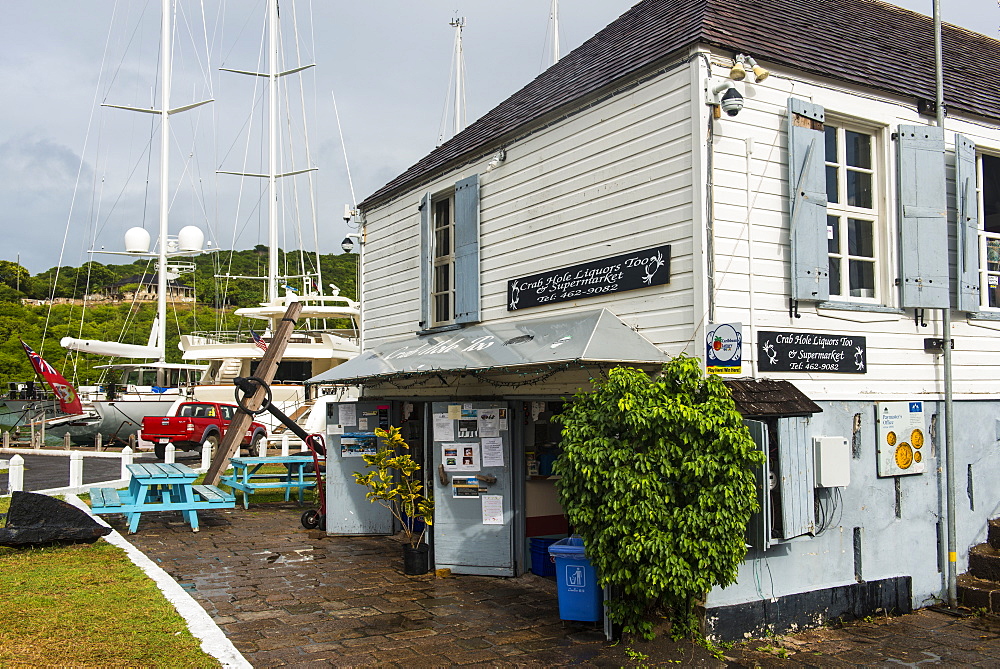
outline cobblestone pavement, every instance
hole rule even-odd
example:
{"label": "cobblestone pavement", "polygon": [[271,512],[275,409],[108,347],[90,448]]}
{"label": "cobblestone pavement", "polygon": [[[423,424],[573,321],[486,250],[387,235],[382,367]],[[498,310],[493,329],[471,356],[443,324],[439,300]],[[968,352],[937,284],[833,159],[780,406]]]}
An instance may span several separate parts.
{"label": "cobblestone pavement", "polygon": [[[193,534],[177,514],[143,514],[137,533],[127,538],[160,565],[198,600],[253,666],[325,664],[398,666],[516,663],[552,666],[585,662],[601,650],[604,632],[589,625],[560,622],[554,583],[530,575],[516,579],[464,576],[437,578],[433,574],[415,577],[402,575],[402,545],[390,537],[332,537],[304,530],[298,521],[303,509],[292,504],[199,513],[202,530]],[[105,516],[120,531],[125,529],[121,517]]]}
{"label": "cobblestone pavement", "polygon": [[[563,623],[558,617],[556,588],[553,582],[531,575],[510,579],[468,576],[403,576],[401,545],[392,537],[328,537],[324,533],[304,530],[298,521],[303,509],[292,503],[199,513],[202,531],[194,534],[177,513],[144,514],[136,534],[126,536],[137,547],[157,562],[200,602],[247,659],[256,667],[287,665],[388,666],[524,665],[769,667],[776,666],[892,667],[933,665],[1000,667],[1000,622],[996,618],[956,617],[926,609],[907,616],[872,620],[725,648],[722,661],[696,645],[672,643],[662,636],[653,642],[604,643],[602,630],[583,623]],[[121,516],[104,516],[121,532],[125,529]]]}

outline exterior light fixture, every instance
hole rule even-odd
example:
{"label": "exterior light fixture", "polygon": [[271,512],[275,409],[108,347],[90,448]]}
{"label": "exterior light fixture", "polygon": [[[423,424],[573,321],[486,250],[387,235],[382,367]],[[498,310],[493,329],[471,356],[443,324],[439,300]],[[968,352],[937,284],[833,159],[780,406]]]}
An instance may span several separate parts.
{"label": "exterior light fixture", "polygon": [[760,83],[766,79],[769,75],[769,71],[759,66],[751,56],[746,56],[745,58],[746,64],[750,66],[755,76],[755,83]]}

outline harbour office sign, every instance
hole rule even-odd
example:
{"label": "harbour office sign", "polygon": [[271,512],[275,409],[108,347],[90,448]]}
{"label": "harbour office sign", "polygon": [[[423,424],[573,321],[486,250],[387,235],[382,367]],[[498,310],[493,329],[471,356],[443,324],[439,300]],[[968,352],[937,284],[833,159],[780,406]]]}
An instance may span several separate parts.
{"label": "harbour office sign", "polygon": [[541,305],[592,297],[670,283],[670,244],[544,272],[525,277],[508,280],[507,309],[513,311]]}
{"label": "harbour office sign", "polygon": [[758,347],[758,369],[762,371],[787,371],[865,374],[866,370],[866,340],[864,336],[817,333],[761,331],[757,333]]}

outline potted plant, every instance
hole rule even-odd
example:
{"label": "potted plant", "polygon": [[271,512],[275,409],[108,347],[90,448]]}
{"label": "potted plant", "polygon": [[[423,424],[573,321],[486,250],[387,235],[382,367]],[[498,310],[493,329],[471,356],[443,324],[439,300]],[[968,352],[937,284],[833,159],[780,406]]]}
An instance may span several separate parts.
{"label": "potted plant", "polygon": [[385,445],[372,454],[362,456],[369,468],[368,473],[353,472],[354,480],[367,488],[366,498],[373,503],[378,503],[387,508],[397,521],[401,524],[405,542],[403,546],[404,572],[409,575],[425,574],[429,569],[429,547],[425,541],[427,529],[433,522],[433,501],[423,495],[423,486],[417,473],[421,467],[405,450],[409,449],[398,428],[390,426],[387,430],[376,429],[375,434],[384,440]]}

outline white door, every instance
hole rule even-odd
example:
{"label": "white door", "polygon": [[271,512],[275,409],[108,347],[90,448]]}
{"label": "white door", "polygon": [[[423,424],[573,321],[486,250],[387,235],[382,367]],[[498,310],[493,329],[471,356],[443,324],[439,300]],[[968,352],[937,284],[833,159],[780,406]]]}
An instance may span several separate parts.
{"label": "white door", "polygon": [[366,488],[356,483],[353,476],[354,472],[367,472],[367,465],[361,456],[374,444],[381,448],[382,440],[375,438],[374,432],[376,428],[386,428],[389,424],[389,403],[364,402],[327,403],[327,419],[326,440],[327,448],[326,471],[326,529],[328,534],[345,535],[356,535],[391,534],[393,530],[393,519],[388,509],[377,503],[369,502],[366,497]]}
{"label": "white door", "polygon": [[514,576],[514,542],[513,471],[511,437],[512,412],[507,403],[475,402],[457,403],[433,402],[431,414],[433,484],[435,507],[433,531],[434,567],[451,569],[454,573],[505,576]]}

